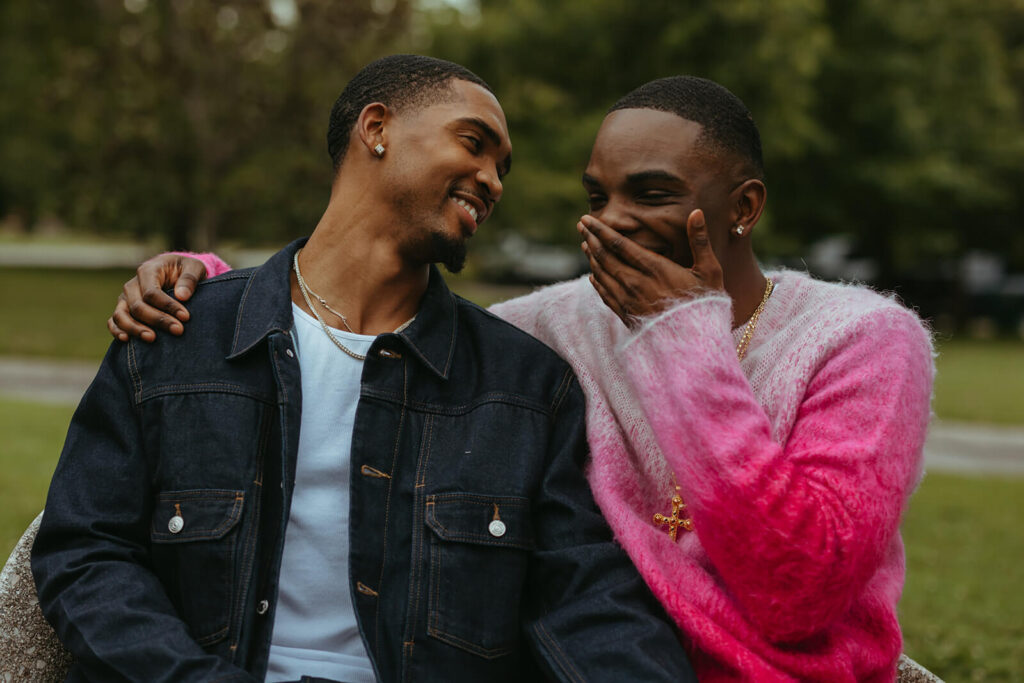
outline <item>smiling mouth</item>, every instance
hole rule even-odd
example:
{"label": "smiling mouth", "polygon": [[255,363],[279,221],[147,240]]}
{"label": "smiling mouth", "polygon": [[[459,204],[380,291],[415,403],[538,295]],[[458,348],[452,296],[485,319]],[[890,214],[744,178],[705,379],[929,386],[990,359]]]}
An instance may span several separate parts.
{"label": "smiling mouth", "polygon": [[479,224],[477,208],[462,198],[450,197],[451,200],[466,211],[477,224]]}

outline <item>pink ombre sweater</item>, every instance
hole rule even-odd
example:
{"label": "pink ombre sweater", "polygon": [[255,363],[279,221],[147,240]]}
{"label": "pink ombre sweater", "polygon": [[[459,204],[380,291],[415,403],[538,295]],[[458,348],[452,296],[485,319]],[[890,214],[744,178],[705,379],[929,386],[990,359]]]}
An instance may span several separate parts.
{"label": "pink ombre sweater", "polygon": [[[587,430],[592,456],[588,477],[597,501],[618,538],[680,630],[701,681],[892,681],[902,644],[896,612],[904,578],[904,554],[898,526],[909,495],[919,479],[934,374],[930,336],[913,312],[865,288],[826,283],[786,270],[770,274],[777,284],[741,363],[735,353],[742,329],[731,330],[731,300],[717,293],[679,303],[631,333],[602,302],[585,277],[494,306],[493,311],[547,343],[573,365],[587,397]],[[654,512],[670,512],[672,467],[696,529],[674,541],[651,521]]]}
{"label": "pink ombre sweater", "polygon": [[[587,434],[592,453],[588,476],[596,499],[619,540],[683,634],[683,641],[701,681],[892,681],[902,644],[896,612],[904,577],[904,553],[897,525],[919,476],[934,373],[930,336],[912,311],[865,288],[820,282],[793,271],[769,273],[777,284],[741,363],[735,350],[743,329],[731,330],[731,300],[717,293],[679,303],[632,333],[607,309],[585,277],[494,306],[491,310],[550,345],[574,367],[587,399]],[[655,512],[669,513],[673,471],[696,528],[673,541],[651,521]],[[211,255],[201,255],[211,276],[228,268]]]}

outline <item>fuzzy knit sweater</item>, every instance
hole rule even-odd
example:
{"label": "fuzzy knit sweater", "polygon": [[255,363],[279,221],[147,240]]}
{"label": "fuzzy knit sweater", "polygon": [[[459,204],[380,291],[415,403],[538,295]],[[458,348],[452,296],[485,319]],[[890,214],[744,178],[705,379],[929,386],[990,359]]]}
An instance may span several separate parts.
{"label": "fuzzy knit sweater", "polygon": [[[915,315],[894,301],[862,287],[825,283],[792,271],[768,273],[776,284],[741,363],[735,353],[743,329],[731,330],[731,299],[718,293],[683,301],[630,332],[604,304],[584,276],[493,307],[492,311],[547,343],[574,367],[587,399],[587,431],[591,454],[588,477],[597,501],[620,542],[681,631],[684,644],[701,681],[892,681],[902,645],[896,610],[904,579],[904,554],[898,526],[909,496],[920,477],[934,371],[930,335]],[[669,513],[673,472],[695,528],[674,541],[651,520],[655,512]],[[213,255],[201,255],[211,276],[229,268]]]}
{"label": "fuzzy knit sweater", "polygon": [[[920,477],[934,371],[930,335],[910,310],[865,288],[825,283],[792,271],[769,273],[776,284],[741,363],[735,351],[743,329],[732,330],[731,299],[721,294],[683,301],[631,332],[608,310],[585,277],[494,306],[491,310],[552,346],[575,370],[587,397],[587,434],[592,453],[588,476],[596,499],[619,540],[683,634],[683,641],[701,681],[892,681],[902,645],[896,610],[904,579],[904,554],[898,526],[909,496]],[[669,513],[673,471],[695,527],[674,541],[651,520],[655,512]]]}

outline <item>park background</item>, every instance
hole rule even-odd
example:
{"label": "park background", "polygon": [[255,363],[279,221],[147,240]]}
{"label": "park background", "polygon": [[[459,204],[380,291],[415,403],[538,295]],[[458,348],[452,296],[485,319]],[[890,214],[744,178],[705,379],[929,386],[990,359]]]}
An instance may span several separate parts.
{"label": "park background", "polygon": [[[515,149],[515,169],[505,183],[505,200],[473,242],[465,274],[448,278],[455,289],[484,305],[579,267],[574,222],[587,206],[579,178],[603,113],[621,94],[652,78],[685,72],[721,81],[748,104],[762,132],[770,202],[753,239],[764,262],[807,269],[821,277],[862,280],[898,294],[933,324],[939,351],[935,409],[940,424],[1024,434],[1024,79],[1024,0],[761,0],[703,1],[527,0],[92,0],[39,3],[0,0],[0,362],[94,369],[109,342],[104,324],[131,263],[166,248],[215,249],[240,266],[312,229],[326,203],[331,171],[325,143],[327,112],[346,81],[369,60],[395,51],[428,54],[464,63],[492,84],[506,111]],[[911,503],[903,530],[908,556],[908,582],[900,609],[908,653],[948,680],[1024,681],[1024,478],[1021,474],[929,471]],[[5,556],[43,501],[73,405],[0,389],[0,558]]]}

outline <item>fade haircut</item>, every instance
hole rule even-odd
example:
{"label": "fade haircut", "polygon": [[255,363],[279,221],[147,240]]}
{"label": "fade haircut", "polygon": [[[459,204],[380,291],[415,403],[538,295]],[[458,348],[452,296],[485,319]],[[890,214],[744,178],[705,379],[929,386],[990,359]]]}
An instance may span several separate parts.
{"label": "fade haircut", "polygon": [[478,85],[493,93],[489,85],[478,76],[464,67],[448,61],[419,55],[400,54],[385,57],[372,62],[359,71],[346,86],[332,107],[327,134],[328,152],[336,171],[341,165],[348,147],[351,133],[363,108],[370,103],[380,102],[397,111],[406,108],[449,102],[455,98],[451,80],[464,80]]}
{"label": "fade haircut", "polygon": [[715,153],[733,153],[750,164],[749,172],[763,181],[764,175],[761,142],[758,130],[751,114],[742,101],[723,86],[708,79],[685,75],[658,79],[647,83],[626,94],[609,109],[609,113],[624,109],[653,109],[673,114],[701,125],[703,129],[697,143]]}

